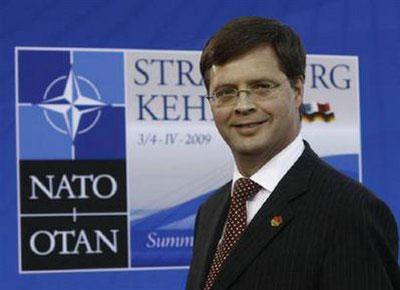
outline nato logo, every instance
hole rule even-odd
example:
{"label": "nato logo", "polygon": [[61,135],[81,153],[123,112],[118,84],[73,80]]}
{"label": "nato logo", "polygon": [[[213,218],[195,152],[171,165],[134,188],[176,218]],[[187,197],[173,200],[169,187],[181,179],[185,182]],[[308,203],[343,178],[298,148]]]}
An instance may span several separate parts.
{"label": "nato logo", "polygon": [[125,119],[123,53],[104,51],[85,51],[73,49],[40,49],[18,48],[16,54],[17,76],[17,95],[19,151],[20,254],[20,264],[22,271],[63,270],[109,268],[128,268],[128,223],[125,159]]}
{"label": "nato logo", "polygon": [[18,76],[17,74],[18,90],[20,160],[44,160],[115,159],[125,159],[125,123],[123,54],[119,52],[66,50],[41,50],[25,48],[17,49]]}
{"label": "nato logo", "polygon": [[[38,106],[44,109],[44,114],[48,122],[56,131],[69,135],[73,141],[78,134],[82,134],[90,130],[98,121],[101,115],[101,110],[105,103],[101,101],[100,95],[94,84],[85,78],[81,77],[76,77],[72,69],[71,69],[68,76],[62,76],[53,81],[46,89],[43,100],[43,102]],[[62,95],[53,98],[49,97],[53,88],[57,86],[58,82],[63,82],[65,85]],[[91,89],[91,95],[96,98],[89,97],[82,94],[79,86],[78,79],[85,82]],[[95,112],[91,120],[84,128],[78,129],[83,126],[80,125],[83,115]],[[61,115],[63,121],[61,126],[56,124],[57,121],[53,119],[49,113],[54,112]]]}

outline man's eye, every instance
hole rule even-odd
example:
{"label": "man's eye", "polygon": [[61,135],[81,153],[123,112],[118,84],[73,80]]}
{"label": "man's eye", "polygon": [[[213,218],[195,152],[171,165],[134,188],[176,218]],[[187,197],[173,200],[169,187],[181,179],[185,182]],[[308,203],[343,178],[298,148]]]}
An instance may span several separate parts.
{"label": "man's eye", "polygon": [[235,89],[229,88],[225,88],[227,89],[223,89],[216,91],[215,95],[218,97],[230,96],[235,95]]}

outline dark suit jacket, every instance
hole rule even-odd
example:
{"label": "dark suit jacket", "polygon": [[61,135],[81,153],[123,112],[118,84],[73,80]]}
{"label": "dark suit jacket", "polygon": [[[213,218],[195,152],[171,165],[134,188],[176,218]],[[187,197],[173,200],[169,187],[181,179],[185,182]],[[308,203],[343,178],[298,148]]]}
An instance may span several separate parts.
{"label": "dark suit jacket", "polygon": [[[301,156],[281,181],[249,225],[240,240],[227,259],[212,289],[218,290],[227,289],[238,289],[251,290],[255,289],[278,290],[379,290],[400,289],[400,271],[397,263],[398,247],[398,239],[396,222],[387,206],[359,183],[348,178],[324,163],[306,144],[306,148]],[[187,283],[187,290],[199,290],[203,288],[205,280],[226,220],[230,199],[231,183],[228,183],[212,196],[200,207],[196,220],[194,250]],[[282,225],[273,227],[270,220],[275,216],[282,216]]]}

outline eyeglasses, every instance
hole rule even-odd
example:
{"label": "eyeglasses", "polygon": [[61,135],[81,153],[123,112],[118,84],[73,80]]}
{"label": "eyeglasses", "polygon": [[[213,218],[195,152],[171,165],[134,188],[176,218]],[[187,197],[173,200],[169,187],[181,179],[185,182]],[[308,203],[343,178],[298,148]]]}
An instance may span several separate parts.
{"label": "eyeglasses", "polygon": [[272,99],[276,96],[273,92],[282,85],[280,84],[268,82],[264,82],[262,83],[258,83],[250,86],[249,89],[243,90],[239,90],[235,88],[230,87],[226,87],[218,89],[211,94],[208,98],[211,102],[218,106],[229,106],[235,104],[239,97],[241,92],[247,93],[247,97],[254,101],[262,101]]}

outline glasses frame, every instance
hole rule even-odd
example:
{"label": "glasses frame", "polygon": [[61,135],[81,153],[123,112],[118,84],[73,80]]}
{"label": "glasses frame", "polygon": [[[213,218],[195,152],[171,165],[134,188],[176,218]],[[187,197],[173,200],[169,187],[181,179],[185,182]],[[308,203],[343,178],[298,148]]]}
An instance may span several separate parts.
{"label": "glasses frame", "polygon": [[[257,96],[262,99],[268,100],[269,99],[273,99],[267,97],[272,91],[280,87],[282,85],[279,83],[277,83],[267,89],[252,88],[246,89],[241,89],[241,90],[234,88],[229,88],[234,92],[234,97],[231,99],[235,101],[233,102],[224,102],[217,104],[219,98],[216,96],[216,92],[215,91],[210,95],[206,97],[209,101],[216,104],[220,106],[228,106],[236,103],[240,96],[240,92],[246,93],[247,97],[250,98],[250,96]],[[258,92],[258,94],[257,91],[263,91],[262,93]]]}

